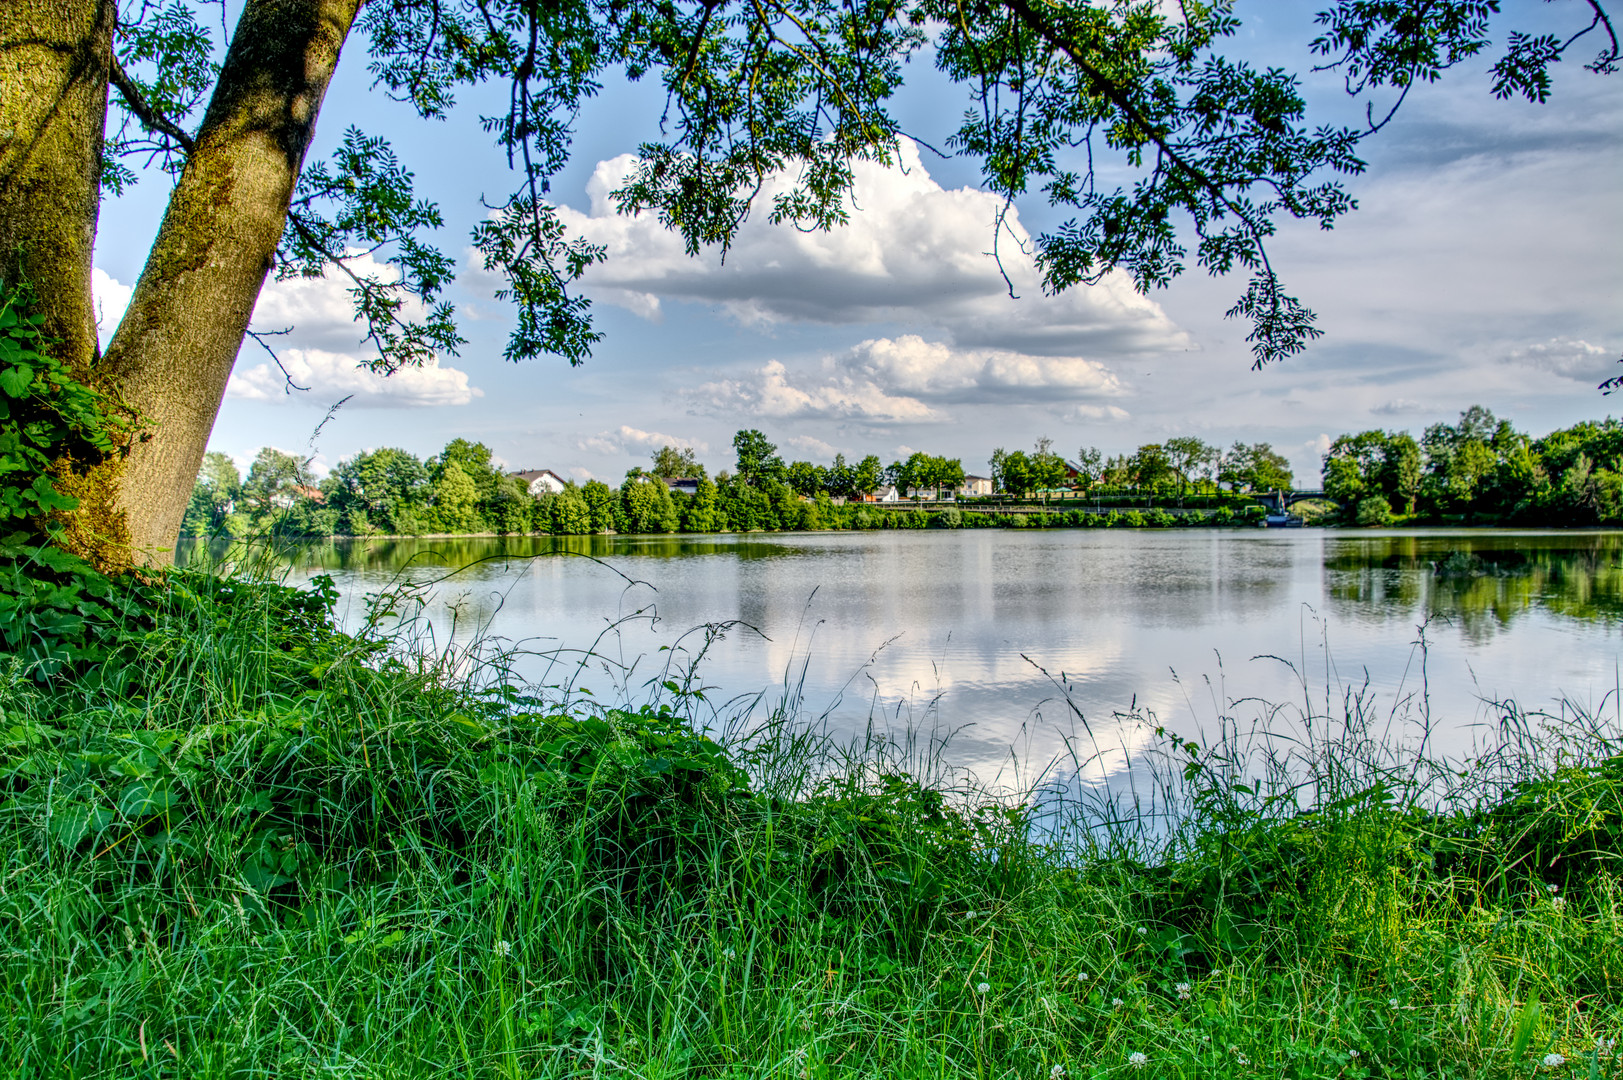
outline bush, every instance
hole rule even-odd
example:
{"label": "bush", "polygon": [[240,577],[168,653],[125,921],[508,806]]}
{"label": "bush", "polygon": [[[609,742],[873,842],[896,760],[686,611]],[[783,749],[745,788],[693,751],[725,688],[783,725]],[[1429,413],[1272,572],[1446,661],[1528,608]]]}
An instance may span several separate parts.
{"label": "bush", "polygon": [[1371,495],[1360,500],[1357,507],[1356,521],[1359,526],[1383,526],[1390,523],[1393,517],[1389,501],[1382,495]]}

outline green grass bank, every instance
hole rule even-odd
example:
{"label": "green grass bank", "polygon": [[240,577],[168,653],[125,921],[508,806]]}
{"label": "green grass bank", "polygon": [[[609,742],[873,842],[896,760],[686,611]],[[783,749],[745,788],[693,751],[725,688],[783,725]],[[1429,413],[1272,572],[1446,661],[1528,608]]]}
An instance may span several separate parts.
{"label": "green grass bank", "polygon": [[1618,1077],[1623,1007],[1623,734],[1609,712],[1527,717],[1506,704],[1501,737],[1471,761],[1439,762],[1384,747],[1356,694],[1294,743],[1237,733],[1204,747],[1165,736],[1145,759],[1136,790],[1055,783],[1022,795],[986,793],[941,768],[910,774],[890,743],[835,746],[804,721],[792,696],[745,724],[728,723],[677,669],[641,703],[612,705],[516,683],[499,654],[429,655],[384,632],[340,633],[330,620],[331,593],[177,572],[163,585],[48,592],[38,567],[28,609],[13,604],[0,689],[0,1059],[15,1076],[114,1077],[1013,1077]]}

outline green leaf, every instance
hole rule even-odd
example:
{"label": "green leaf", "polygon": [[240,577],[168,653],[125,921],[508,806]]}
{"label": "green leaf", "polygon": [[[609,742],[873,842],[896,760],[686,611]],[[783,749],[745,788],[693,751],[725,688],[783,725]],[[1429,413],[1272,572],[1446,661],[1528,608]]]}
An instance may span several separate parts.
{"label": "green leaf", "polygon": [[1519,1062],[1525,1054],[1528,1046],[1537,1030],[1541,1014],[1541,1005],[1535,993],[1522,1008],[1516,1019],[1510,1054],[1511,1062]]}
{"label": "green leaf", "polygon": [[7,368],[0,372],[0,389],[11,397],[18,398],[26,396],[35,374],[33,369],[25,365],[18,364]]}
{"label": "green leaf", "polygon": [[127,786],[120,795],[118,804],[120,812],[132,819],[152,816],[166,812],[179,801],[178,795],[173,791],[167,779],[139,781]]}

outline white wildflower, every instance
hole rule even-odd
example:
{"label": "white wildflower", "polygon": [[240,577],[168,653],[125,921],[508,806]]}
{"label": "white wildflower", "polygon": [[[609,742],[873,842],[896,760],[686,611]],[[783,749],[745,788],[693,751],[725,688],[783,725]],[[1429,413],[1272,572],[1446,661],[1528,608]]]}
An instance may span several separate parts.
{"label": "white wildflower", "polygon": [[986,994],[991,988],[989,983],[983,981],[976,984],[976,991],[981,994]]}
{"label": "white wildflower", "polygon": [[502,958],[506,958],[510,956],[512,951],[512,946],[510,942],[506,940],[498,940],[494,946],[494,951],[497,956]]}
{"label": "white wildflower", "polygon": [[1049,1075],[1050,1080],[1060,1080],[1065,1076],[1067,1071],[1063,1065],[1059,1064],[1052,1065]]}
{"label": "white wildflower", "polygon": [[1085,982],[1090,978],[1089,972],[1083,971],[1076,976],[1078,981]]}
{"label": "white wildflower", "polygon": [[1113,997],[1111,1000],[1111,1004],[1113,1008],[1119,1008],[1123,1006],[1124,1002],[1122,998],[1118,997]]}
{"label": "white wildflower", "polygon": [[1546,887],[1547,892],[1552,895],[1556,894],[1559,890],[1559,886],[1554,884],[1548,884]]}
{"label": "white wildflower", "polygon": [[1399,1003],[1398,999],[1394,997],[1389,999],[1389,1006],[1394,1009],[1399,1008]]}
{"label": "white wildflower", "polygon": [[1563,910],[1566,902],[1564,897],[1554,897],[1551,901],[1552,906],[1555,911],[1559,912]]}
{"label": "white wildflower", "polygon": [[1147,1064],[1148,1060],[1147,1055],[1141,1052],[1135,1052],[1129,1055],[1127,1060],[1129,1065],[1136,1069],[1141,1069]]}
{"label": "white wildflower", "polygon": [[1186,982],[1179,982],[1175,988],[1176,992],[1180,1000],[1186,1001],[1191,1000],[1192,994],[1192,988],[1190,983]]}
{"label": "white wildflower", "polygon": [[1554,1069],[1565,1064],[1566,1060],[1562,1054],[1553,1052],[1546,1054],[1542,1060],[1542,1065],[1548,1069]]}
{"label": "white wildflower", "polygon": [[1355,1048],[1348,1051],[1349,1058],[1356,1060],[1361,1056],[1360,1051]]}
{"label": "white wildflower", "polygon": [[1146,928],[1141,926],[1136,928],[1136,933],[1141,936],[1146,934],[1147,932]]}
{"label": "white wildflower", "polygon": [[730,960],[736,958],[736,953],[734,947],[728,947],[723,952],[723,957]]}

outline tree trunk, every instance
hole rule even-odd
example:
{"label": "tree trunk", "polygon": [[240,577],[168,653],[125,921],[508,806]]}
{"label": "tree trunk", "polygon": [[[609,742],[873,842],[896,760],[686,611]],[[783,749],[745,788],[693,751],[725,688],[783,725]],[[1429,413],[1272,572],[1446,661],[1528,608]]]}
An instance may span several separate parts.
{"label": "tree trunk", "polygon": [[[0,0],[0,276],[9,286],[26,279],[36,295],[51,350],[84,382],[107,389],[96,370],[99,351],[91,285],[93,247],[100,200],[100,180],[116,0]],[[57,538],[65,547],[100,564],[114,567],[127,565],[128,535],[114,502],[117,462],[82,462],[63,457],[52,469],[57,489],[80,500],[78,509],[60,522],[66,528]]]}
{"label": "tree trunk", "polygon": [[99,181],[115,10],[114,0],[0,0],[0,278],[10,285],[25,276],[39,296],[46,334],[60,342],[55,351],[82,377],[89,376],[98,350],[91,290],[92,253],[99,202]]}
{"label": "tree trunk", "polygon": [[116,502],[127,518],[136,560],[152,564],[169,560],[224,390],[285,225],[289,205],[326,89],[361,0],[249,0],[238,24],[214,94],[127,311],[100,367],[127,403],[147,421],[152,437],[136,445],[123,467]]}

